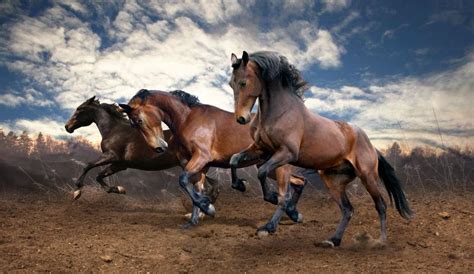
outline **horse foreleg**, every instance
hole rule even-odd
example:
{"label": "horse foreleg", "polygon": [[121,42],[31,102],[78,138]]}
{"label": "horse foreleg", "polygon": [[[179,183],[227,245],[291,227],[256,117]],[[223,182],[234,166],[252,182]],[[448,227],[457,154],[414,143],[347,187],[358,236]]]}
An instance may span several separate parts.
{"label": "horse foreleg", "polygon": [[[290,177],[287,166],[276,168],[275,172],[276,178],[278,185],[278,198],[277,209],[268,223],[261,227],[257,229],[257,234],[262,235],[275,232],[283,214],[286,212],[289,216],[293,214],[289,214],[288,209],[289,204],[292,200],[292,194],[288,184]],[[296,220],[300,219],[299,214],[293,206],[293,210],[297,216],[296,215]]]}
{"label": "horse foreleg", "polygon": [[[288,204],[291,199],[291,193],[288,188],[289,174],[284,168],[279,168],[294,159],[294,157],[287,148],[282,147],[272,155],[270,159],[261,166],[258,170],[258,178],[261,184],[264,200],[278,205],[277,209],[269,223],[257,230],[257,233],[264,231],[270,233],[275,232],[278,223]],[[266,180],[268,173],[275,169],[275,170],[279,184],[279,192],[270,192]]]}
{"label": "horse foreleg", "polygon": [[81,195],[81,189],[83,186],[83,182],[87,173],[88,172],[92,169],[99,166],[106,165],[111,163],[115,160],[116,156],[112,153],[104,153],[99,156],[99,158],[95,161],[87,164],[86,168],[85,166],[82,173],[78,179],[75,184],[76,186],[76,191],[74,191],[74,200],[78,199]]}
{"label": "horse foreleg", "polygon": [[[190,178],[198,195],[201,195],[204,189],[204,186],[206,179],[205,173],[208,171],[206,170],[205,172],[201,172]],[[198,206],[197,206],[193,203],[192,211],[190,215],[190,220],[181,227],[184,228],[189,228],[199,223],[199,218],[200,218],[202,214]]]}
{"label": "horse foreleg", "polygon": [[187,164],[183,173],[180,175],[179,182],[180,185],[192,200],[194,205],[198,207],[207,215],[214,216],[215,212],[214,206],[211,203],[209,197],[203,196],[197,192],[195,190],[193,186],[190,182],[190,178],[194,176],[200,172],[207,165],[209,161],[209,157],[205,157],[207,155],[200,151],[196,152]]}
{"label": "horse foreleg", "polygon": [[303,221],[303,215],[297,211],[296,206],[306,184],[306,179],[303,177],[296,176],[292,175],[290,178],[290,185],[293,192],[291,196],[291,198],[286,208],[286,212],[289,217],[295,222],[299,222],[298,223]]}
{"label": "horse foreleg", "polygon": [[251,163],[257,161],[261,156],[264,153],[254,145],[256,144],[252,144],[246,149],[238,153],[234,154],[231,158],[229,163],[231,168],[232,188],[240,191],[245,192],[247,188],[246,184],[247,184],[246,180],[237,178],[237,171],[236,171],[239,166],[247,166],[249,162]]}
{"label": "horse foreleg", "polygon": [[105,178],[110,176],[118,172],[126,169],[126,167],[114,164],[112,164],[102,171],[100,172],[96,178],[96,180],[107,193],[110,193],[125,194],[126,192],[125,188],[121,186],[114,186],[110,187],[104,180]]}
{"label": "horse foreleg", "polygon": [[257,175],[261,185],[264,200],[276,205],[278,202],[278,194],[275,192],[271,192],[266,181],[269,172],[288,163],[294,159],[293,155],[286,147],[282,147],[274,153],[270,158],[270,159],[263,164],[259,167]]}

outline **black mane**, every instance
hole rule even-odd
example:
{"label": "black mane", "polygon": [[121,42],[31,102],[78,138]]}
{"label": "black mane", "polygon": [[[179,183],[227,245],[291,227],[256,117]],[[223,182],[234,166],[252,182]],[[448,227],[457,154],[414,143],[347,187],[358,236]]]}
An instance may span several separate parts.
{"label": "black mane", "polygon": [[176,97],[177,97],[184,103],[190,107],[196,106],[201,104],[198,98],[199,97],[197,97],[186,92],[181,90],[176,90],[169,93]]}
{"label": "black mane", "polygon": [[264,51],[260,52],[256,52],[249,55],[249,59],[255,62],[259,66],[262,71],[262,76],[264,81],[269,82],[274,80],[279,77],[284,87],[290,87],[293,92],[299,97],[303,99],[304,91],[308,88],[308,84],[303,78],[299,70],[294,67],[294,65],[290,64],[285,56],[280,55],[275,52]]}
{"label": "black mane", "polygon": [[112,116],[117,118],[126,120],[125,114],[119,111],[118,106],[111,104],[101,103],[100,106],[101,107],[108,113]]}

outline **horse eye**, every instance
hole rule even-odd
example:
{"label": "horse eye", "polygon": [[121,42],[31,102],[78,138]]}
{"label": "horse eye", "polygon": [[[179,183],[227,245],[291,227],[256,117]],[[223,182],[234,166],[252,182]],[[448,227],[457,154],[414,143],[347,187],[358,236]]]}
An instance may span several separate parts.
{"label": "horse eye", "polygon": [[239,84],[241,87],[245,87],[246,86],[246,82],[242,82]]}

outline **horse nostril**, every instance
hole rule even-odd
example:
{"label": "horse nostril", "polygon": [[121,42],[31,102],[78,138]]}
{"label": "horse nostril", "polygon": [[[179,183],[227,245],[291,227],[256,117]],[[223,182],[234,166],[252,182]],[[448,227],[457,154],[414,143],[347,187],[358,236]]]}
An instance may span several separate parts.
{"label": "horse nostril", "polygon": [[237,122],[240,124],[245,124],[246,121],[244,117],[241,116],[237,118]]}
{"label": "horse nostril", "polygon": [[165,150],[161,147],[156,147],[155,150],[155,152],[159,153],[163,153],[164,151]]}

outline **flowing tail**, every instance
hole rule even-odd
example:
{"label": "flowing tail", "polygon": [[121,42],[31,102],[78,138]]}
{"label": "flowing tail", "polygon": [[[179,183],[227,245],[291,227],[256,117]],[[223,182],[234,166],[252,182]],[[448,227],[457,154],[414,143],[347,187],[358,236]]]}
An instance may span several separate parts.
{"label": "flowing tail", "polygon": [[378,166],[378,171],[379,175],[382,180],[389,195],[391,202],[395,201],[395,205],[399,213],[402,217],[406,219],[410,219],[413,215],[413,213],[409,206],[403,190],[399,180],[396,176],[393,168],[388,162],[382,155],[379,151],[377,151],[379,163]]}

